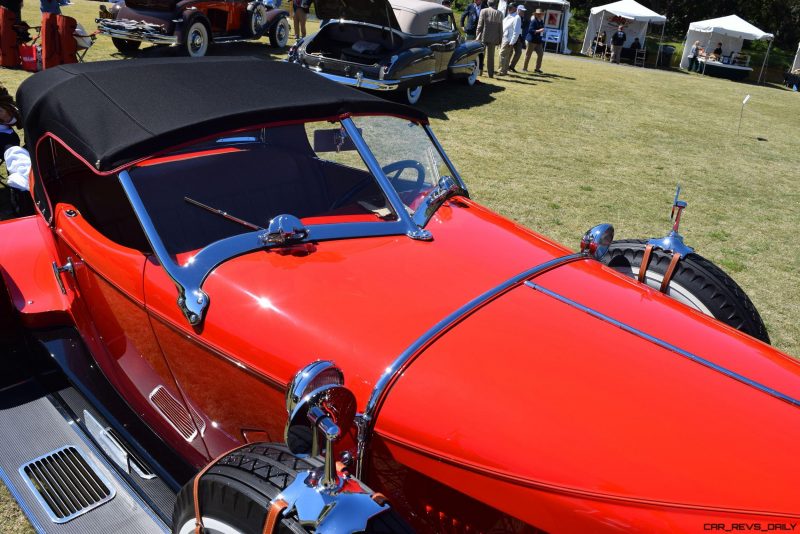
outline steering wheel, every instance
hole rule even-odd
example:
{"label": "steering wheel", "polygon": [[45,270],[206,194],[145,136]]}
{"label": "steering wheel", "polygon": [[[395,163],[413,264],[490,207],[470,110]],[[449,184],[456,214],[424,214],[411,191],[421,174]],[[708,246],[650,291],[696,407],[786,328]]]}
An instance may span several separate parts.
{"label": "steering wheel", "polygon": [[[395,162],[382,167],[384,173],[392,184],[398,194],[412,192],[416,193],[424,186],[426,174],[424,165],[418,161],[406,159]],[[412,181],[399,178],[407,168],[416,171],[416,181],[414,181],[412,187],[400,187],[409,183]]]}
{"label": "steering wheel", "polygon": [[[417,194],[424,186],[426,174],[424,165],[415,160],[401,160],[382,167],[383,171],[398,194],[407,205],[418,196]],[[330,206],[330,210],[338,209],[351,201],[356,194],[369,185],[373,184],[373,178],[370,176],[354,185]],[[412,181],[399,178],[407,168],[416,171],[416,178],[411,187],[401,187],[401,185],[406,185]]]}

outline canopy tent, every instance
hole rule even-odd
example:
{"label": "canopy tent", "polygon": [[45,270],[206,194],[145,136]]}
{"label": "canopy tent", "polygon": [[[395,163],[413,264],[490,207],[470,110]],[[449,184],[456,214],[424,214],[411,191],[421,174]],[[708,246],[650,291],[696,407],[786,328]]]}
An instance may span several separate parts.
{"label": "canopy tent", "polygon": [[796,70],[800,69],[800,45],[799,43],[797,53],[794,59],[793,66],[792,64],[791,72],[793,72]]}
{"label": "canopy tent", "polygon": [[724,17],[694,22],[690,24],[680,64],[680,68],[687,68],[689,63],[688,56],[695,41],[700,41],[701,46],[707,50],[713,49],[721,41],[724,55],[741,51],[744,40],[769,40],[770,44],[758,79],[761,81],[774,35],[764,32],[736,15],[731,15]]}
{"label": "canopy tent", "polygon": [[624,46],[629,46],[638,37],[643,47],[649,24],[655,24],[662,25],[662,41],[666,17],[651,10],[633,0],[621,0],[610,4],[595,7],[591,9],[586,32],[582,49],[582,54],[589,55],[592,51],[592,41],[603,31],[608,36],[614,33],[619,25],[624,25],[627,39]]}

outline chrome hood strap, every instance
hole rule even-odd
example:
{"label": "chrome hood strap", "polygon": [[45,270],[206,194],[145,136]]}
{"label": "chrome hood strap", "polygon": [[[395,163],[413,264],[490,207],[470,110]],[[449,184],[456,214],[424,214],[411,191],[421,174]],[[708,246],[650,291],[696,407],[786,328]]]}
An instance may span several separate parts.
{"label": "chrome hood strap", "polygon": [[398,356],[379,378],[371,394],[364,411],[357,417],[358,433],[358,447],[356,477],[363,480],[363,476],[366,448],[379,411],[389,392],[400,376],[421,353],[430,345],[460,322],[485,305],[530,279],[547,271],[578,260],[592,258],[586,253],[575,253],[550,260],[520,273],[471,300],[438,322]]}
{"label": "chrome hood strap", "polygon": [[550,297],[572,307],[647,341],[724,375],[795,406],[800,407],[800,400],[778,391],[743,375],[683,349],[661,339],[611,317],[599,311],[582,304],[533,282],[526,281],[525,285]]}

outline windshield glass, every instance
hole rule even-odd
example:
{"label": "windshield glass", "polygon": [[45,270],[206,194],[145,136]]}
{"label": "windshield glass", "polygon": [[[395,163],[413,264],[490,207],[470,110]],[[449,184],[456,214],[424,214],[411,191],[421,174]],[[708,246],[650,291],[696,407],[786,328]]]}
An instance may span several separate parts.
{"label": "windshield glass", "polygon": [[387,116],[353,117],[353,120],[364,139],[410,213],[413,214],[426,195],[439,184],[440,178],[452,174],[422,126],[404,119]]}
{"label": "windshield glass", "polygon": [[374,177],[368,170],[353,143],[344,133],[340,123],[327,121],[295,124],[237,133],[197,144],[166,156],[146,160],[130,170],[131,179],[167,251],[173,256],[198,250],[216,241],[266,227],[271,219],[280,214],[290,214],[300,218],[304,225],[371,222],[377,224],[399,220]]}

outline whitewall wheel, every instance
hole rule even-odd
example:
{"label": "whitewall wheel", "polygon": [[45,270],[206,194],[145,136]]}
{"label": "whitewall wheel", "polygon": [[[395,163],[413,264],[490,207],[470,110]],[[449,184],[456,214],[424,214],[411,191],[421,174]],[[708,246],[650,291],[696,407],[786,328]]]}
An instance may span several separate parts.
{"label": "whitewall wheel", "polygon": [[416,104],[419,100],[421,96],[422,92],[422,86],[413,86],[415,87],[410,87],[406,89],[406,99],[407,103],[412,105]]}
{"label": "whitewall wheel", "polygon": [[207,27],[201,20],[196,20],[191,22],[186,33],[186,40],[184,44],[185,53],[190,57],[204,57],[208,51],[210,43],[210,35]]}
{"label": "whitewall wheel", "polygon": [[466,83],[470,86],[474,86],[477,81],[480,72],[479,63],[476,61],[473,65],[472,69],[469,75],[466,79]]}

